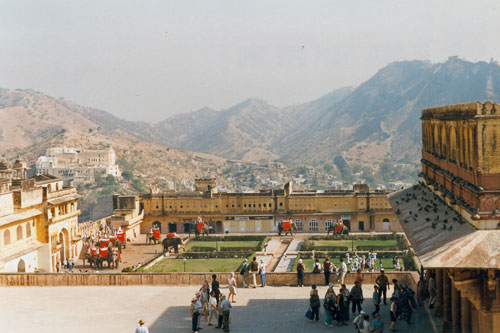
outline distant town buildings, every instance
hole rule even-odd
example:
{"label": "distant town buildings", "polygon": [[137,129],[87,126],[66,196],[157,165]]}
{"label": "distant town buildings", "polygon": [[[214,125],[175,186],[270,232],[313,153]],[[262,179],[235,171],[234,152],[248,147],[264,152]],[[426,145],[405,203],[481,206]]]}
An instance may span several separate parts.
{"label": "distant town buildings", "polygon": [[55,272],[57,262],[76,258],[80,239],[77,220],[80,213],[77,204],[78,195],[75,188],[63,186],[63,180],[50,175],[40,175],[26,180],[27,170],[26,162],[17,159],[12,166],[5,162],[0,162],[0,272],[33,272],[38,271]]}
{"label": "distant town buildings", "polygon": [[45,155],[39,157],[36,163],[36,169],[37,175],[45,175],[50,174],[64,179],[69,185],[74,186],[81,184],[86,184],[95,183],[96,175],[120,177],[121,173],[117,164],[115,151],[111,148],[100,150],[86,150],[74,148],[61,147],[48,148]]}

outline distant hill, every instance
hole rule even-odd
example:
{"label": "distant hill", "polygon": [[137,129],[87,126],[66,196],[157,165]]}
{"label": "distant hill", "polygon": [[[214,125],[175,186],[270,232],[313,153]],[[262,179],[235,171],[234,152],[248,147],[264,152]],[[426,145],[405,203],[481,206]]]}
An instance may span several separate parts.
{"label": "distant hill", "polygon": [[451,56],[446,62],[433,64],[425,61],[404,61],[391,63],[377,72],[374,76],[356,88],[345,88],[334,91],[314,101],[284,108],[274,107],[261,100],[248,100],[227,110],[217,111],[205,109],[192,113],[177,115],[156,125],[163,134],[155,139],[172,145],[196,151],[201,151],[229,158],[249,159],[272,158],[295,162],[332,161],[336,156],[343,155],[347,161],[370,165],[386,160],[394,162],[417,162],[420,155],[421,134],[420,111],[424,108],[448,104],[455,104],[473,101],[500,100],[500,66],[493,62],[470,62]]}
{"label": "distant hill", "polygon": [[[197,168],[190,166],[180,171],[174,168],[196,156],[191,151],[206,153],[207,161],[216,164],[225,161],[217,157],[248,161],[277,160],[299,164],[325,165],[325,169],[335,168],[341,175],[372,177],[381,164],[385,167],[399,163],[411,164],[415,169],[420,156],[421,136],[420,112],[422,108],[475,101],[500,101],[500,66],[494,62],[470,62],[451,56],[446,62],[434,64],[426,61],[404,61],[392,63],[381,69],[371,78],[357,87],[339,89],[308,103],[279,108],[259,99],[248,99],[226,110],[217,111],[207,107],[193,112],[173,116],[156,124],[123,120],[104,111],[79,106],[63,99],[57,99],[29,90],[13,90],[0,89],[0,154],[24,154],[32,160],[49,145],[62,144],[87,145],[112,145],[118,148],[119,154],[142,149],[148,157],[139,158],[136,165],[155,174],[176,173],[191,177],[211,168],[205,166]],[[157,151],[169,152],[161,160],[154,157]],[[357,165],[358,170],[349,170]]]}
{"label": "distant hill", "polygon": [[[0,89],[0,159],[12,159],[20,155],[31,164],[35,162],[38,156],[45,153],[46,149],[51,146],[72,146],[88,149],[112,146],[116,151],[119,162],[123,164],[121,169],[128,168],[130,172],[152,178],[156,177],[189,179],[197,177],[207,176],[207,168],[213,168],[224,163],[225,159],[201,153],[194,153],[162,144],[152,142],[154,135],[154,129],[152,125],[145,123],[122,120],[104,111],[83,107],[62,99],[53,98],[42,93],[31,90],[16,90]],[[192,162],[200,159],[204,160],[203,164]]]}

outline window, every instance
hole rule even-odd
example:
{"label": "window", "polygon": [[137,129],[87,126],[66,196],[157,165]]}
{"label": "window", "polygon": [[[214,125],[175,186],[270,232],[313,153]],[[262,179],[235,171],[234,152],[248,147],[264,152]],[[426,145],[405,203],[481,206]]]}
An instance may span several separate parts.
{"label": "window", "polygon": [[266,208],[266,203],[265,204],[264,202],[263,207]]}
{"label": "window", "polygon": [[253,208],[257,207],[256,206],[255,202],[253,205]]}
{"label": "window", "polygon": [[364,231],[364,221],[359,221],[359,228],[358,226],[359,231]]}
{"label": "window", "polygon": [[283,205],[283,202],[280,202],[280,207],[284,206]]}
{"label": "window", "polygon": [[269,202],[269,208],[273,207],[272,206],[271,202],[270,204]]}
{"label": "window", "polygon": [[315,219],[311,219],[309,222],[309,226],[310,232],[317,232],[318,230],[318,221]]}
{"label": "window", "polygon": [[244,208],[248,207],[247,206],[247,204],[244,204]]}
{"label": "window", "polygon": [[20,224],[17,228],[16,232],[17,236],[17,240],[21,240],[23,237],[23,230],[21,225]]}
{"label": "window", "polygon": [[29,222],[26,225],[26,236],[27,238],[31,237],[31,226]]}
{"label": "window", "polygon": [[329,228],[332,227],[333,227],[333,220],[331,219],[326,219],[325,222],[325,232],[328,232]]}
{"label": "window", "polygon": [[260,204],[259,202],[258,207],[261,208],[261,203]]}
{"label": "window", "polygon": [[10,231],[8,230],[6,230],[4,234],[4,245],[6,245],[10,244]]}
{"label": "window", "polygon": [[297,231],[302,232],[303,227],[302,222],[302,220],[300,219],[296,219],[295,222],[297,227]]}
{"label": "window", "polygon": [[232,208],[234,208],[234,204],[232,204]]}

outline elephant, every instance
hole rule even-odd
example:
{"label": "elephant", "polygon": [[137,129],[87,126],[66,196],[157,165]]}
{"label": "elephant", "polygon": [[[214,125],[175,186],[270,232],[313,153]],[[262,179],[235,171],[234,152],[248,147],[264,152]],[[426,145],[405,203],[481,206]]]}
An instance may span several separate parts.
{"label": "elephant", "polygon": [[289,233],[290,233],[292,237],[295,231],[296,234],[297,228],[296,223],[294,222],[290,222],[290,228],[287,230],[285,230],[282,222],[279,222],[278,227],[278,234],[280,237],[282,232],[283,233],[284,231],[285,236]]}
{"label": "elephant", "polygon": [[179,246],[184,246],[184,243],[182,239],[178,237],[167,237],[169,238],[165,238],[162,242],[163,246],[163,252],[166,253],[170,252],[170,248],[173,247],[175,253],[179,253]]}
{"label": "elephant", "polygon": [[[195,228],[194,232],[196,237],[200,236],[200,234],[203,236],[208,236],[209,234],[209,228],[208,224],[202,221],[199,221],[195,223],[197,224],[193,224],[194,228]],[[201,222],[203,225],[200,231],[198,228],[198,226]]]}

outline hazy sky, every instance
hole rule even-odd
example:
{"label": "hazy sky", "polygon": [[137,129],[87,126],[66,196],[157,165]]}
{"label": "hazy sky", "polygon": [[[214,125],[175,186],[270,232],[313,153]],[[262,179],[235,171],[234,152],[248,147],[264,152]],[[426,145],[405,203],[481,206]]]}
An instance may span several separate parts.
{"label": "hazy sky", "polygon": [[191,111],[207,106],[217,109],[227,108],[249,97],[262,98],[277,106],[282,106],[309,101],[336,88],[361,83],[391,61],[415,59],[442,61],[455,54],[470,61],[500,59],[500,1],[400,1],[291,0],[281,1],[266,0],[134,1],[88,1],[0,0],[0,87],[35,89],[56,97],[64,97],[77,103],[102,109],[124,118],[136,120],[160,120],[176,113]]}

